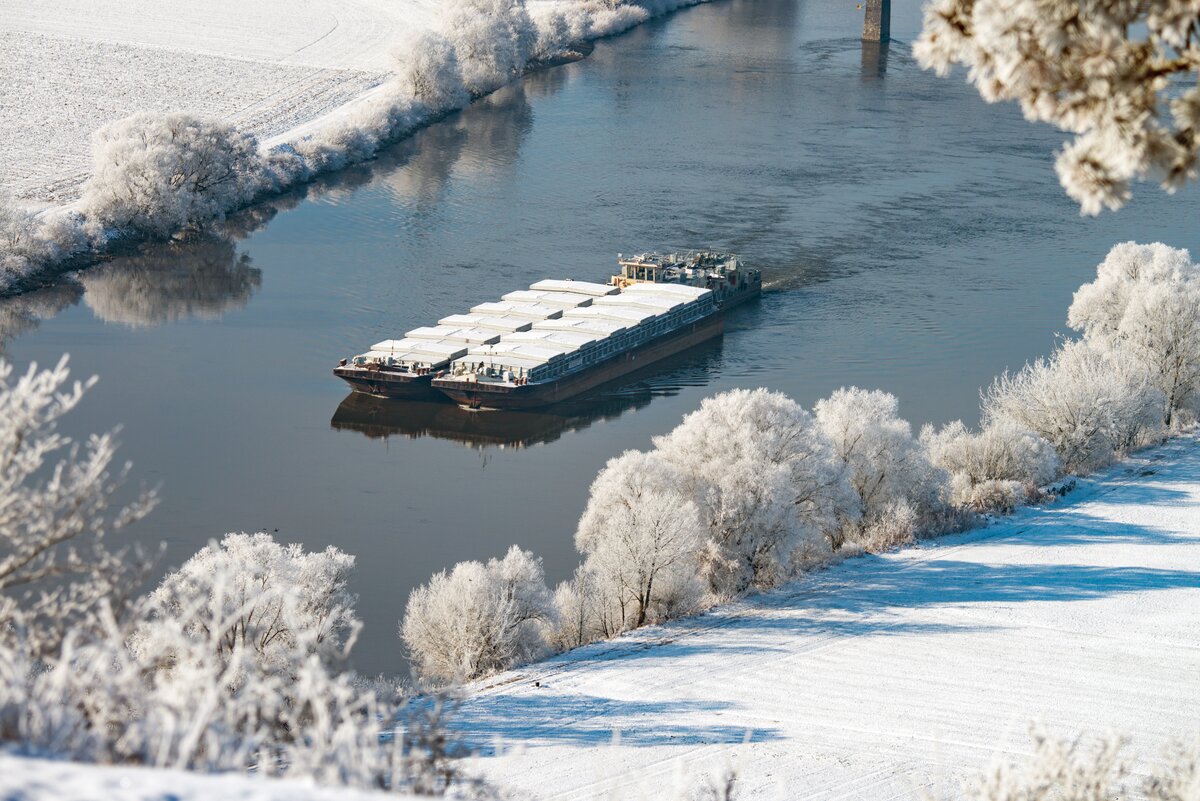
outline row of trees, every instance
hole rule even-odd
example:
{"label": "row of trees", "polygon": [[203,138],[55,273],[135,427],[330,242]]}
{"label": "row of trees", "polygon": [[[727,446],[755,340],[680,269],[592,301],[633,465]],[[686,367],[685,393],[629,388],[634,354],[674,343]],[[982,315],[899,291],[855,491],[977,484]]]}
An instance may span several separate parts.
{"label": "row of trees", "polygon": [[707,399],[672,432],[656,438],[650,452],[629,451],[611,460],[596,478],[574,538],[583,561],[571,579],[549,593],[537,558],[514,547],[503,560],[463,563],[413,592],[400,630],[419,675],[436,684],[472,679],[530,659],[698,611],[755,590],[766,589],[845,555],[878,550],[972,525],[978,512],[1006,513],[1043,495],[1042,488],[1063,473],[1089,473],[1196,420],[1200,413],[1200,270],[1183,249],[1127,243],[1112,248],[1094,280],[1077,291],[1067,319],[1081,338],[1063,342],[1051,356],[999,377],[982,393],[979,431],[956,421],[938,429],[928,425],[917,435],[898,414],[897,398],[880,390],[840,389],[808,411],[782,394],[761,390],[734,390]]}
{"label": "row of trees", "polygon": [[522,0],[454,0],[441,6],[437,24],[395,48],[392,78],[362,101],[301,140],[264,150],[253,134],[223,121],[201,118],[189,113],[137,113],[104,126],[92,135],[93,170],[74,209],[34,216],[9,198],[0,197],[0,294],[21,289],[31,277],[89,249],[100,250],[114,237],[163,238],[205,226],[253,201],[324,173],[373,157],[381,146],[519,77],[529,64],[552,59],[582,42],[622,31],[651,17],[701,0],[659,0],[627,5],[620,0],[581,0],[564,7],[542,7],[533,15]]}

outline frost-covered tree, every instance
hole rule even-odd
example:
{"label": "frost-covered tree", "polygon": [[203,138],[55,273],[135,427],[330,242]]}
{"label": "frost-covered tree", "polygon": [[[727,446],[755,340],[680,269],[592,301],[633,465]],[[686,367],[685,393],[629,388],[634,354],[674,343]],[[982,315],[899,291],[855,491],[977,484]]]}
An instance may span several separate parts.
{"label": "frost-covered tree", "polygon": [[649,19],[654,14],[664,13],[682,4],[679,0],[666,0],[660,4],[644,0],[638,3],[624,3],[619,0],[584,0],[567,5],[534,4],[529,11],[538,33],[534,53],[535,57],[543,59],[553,57],[580,43],[622,32]]}
{"label": "frost-covered tree", "polygon": [[485,563],[474,561],[459,562],[449,573],[441,571],[411,593],[399,631],[411,654],[417,674],[427,681],[445,685],[498,672],[543,654],[546,648],[545,630],[553,623],[553,602],[546,586],[540,559],[514,545],[502,559],[492,559]]}
{"label": "frost-covered tree", "polygon": [[485,94],[511,81],[519,76],[534,52],[538,34],[522,0],[458,0],[443,11],[442,27],[452,42],[464,83],[468,91],[477,96]]}
{"label": "frost-covered tree", "polygon": [[1129,199],[1134,179],[1153,178],[1170,192],[1196,177],[1200,122],[1200,16],[1192,0],[1100,1],[1082,4],[1073,0],[935,0],[926,6],[924,29],[913,50],[922,65],[945,75],[955,63],[969,67],[969,78],[987,101],[1016,100],[1028,119],[1050,123],[1076,136],[1057,157],[1057,170],[1063,186],[1088,215],[1120,207]]}
{"label": "frost-covered tree", "polygon": [[[833,458],[848,471],[857,507],[846,528],[850,539],[861,539],[873,526],[888,525],[888,518],[894,516],[917,521],[937,508],[947,476],[931,465],[921,445],[913,435],[909,423],[897,416],[898,402],[894,395],[880,391],[869,391],[852,387],[837,390],[827,399],[819,401],[814,408],[817,425],[832,444]],[[901,532],[897,539],[909,539],[914,532],[909,529],[907,537]]]}
{"label": "frost-covered tree", "polygon": [[699,410],[690,414],[671,432],[654,440],[659,455],[678,468],[700,511],[708,541],[702,553],[701,570],[716,597],[732,597],[753,586],[768,587],[791,574],[794,554],[811,552],[836,525],[840,514],[847,506],[850,492],[845,472],[832,458],[829,443],[817,428],[811,415],[796,403],[780,393],[758,390],[733,390],[704,400]]}
{"label": "frost-covered tree", "polygon": [[419,34],[413,39],[394,51],[393,58],[396,63],[396,78],[415,98],[436,112],[463,107],[470,100],[454,45],[449,39],[439,33],[426,31]]}
{"label": "frost-covered tree", "polygon": [[179,630],[184,637],[211,642],[220,656],[227,658],[240,648],[253,657],[258,671],[284,672],[311,653],[330,665],[339,661],[348,650],[361,625],[354,613],[355,597],[347,590],[347,579],[355,558],[331,546],[320,552],[305,552],[299,544],[278,544],[269,533],[227,534],[220,543],[210,543],[164,579],[150,597],[153,604],[151,619],[137,631],[132,643],[139,652],[158,647],[152,641],[166,629]]}
{"label": "frost-covered tree", "polygon": [[534,48],[534,57],[541,59],[552,58],[560,53],[573,42],[580,41],[581,37],[573,39],[572,24],[567,11],[560,9],[550,9],[547,13],[535,16],[531,14],[537,33],[537,39]]}
{"label": "frost-covered tree", "polygon": [[1162,394],[1153,385],[1146,367],[1123,351],[1104,353],[1081,341],[1064,343],[1049,359],[1038,359],[1015,373],[1003,373],[982,395],[982,415],[984,427],[1006,422],[1033,431],[1053,444],[1065,471],[1085,473],[1109,463],[1116,455],[1153,439],[1161,427]]}
{"label": "frost-covered tree", "polygon": [[146,515],[155,504],[154,493],[143,494],[127,507],[114,506],[113,497],[125,476],[128,466],[114,474],[110,469],[116,450],[115,432],[91,436],[82,448],[57,430],[59,421],[77,406],[94,380],[70,383],[66,356],[55,367],[40,371],[35,364],[17,378],[12,364],[0,361],[0,643],[22,640],[34,655],[49,653],[58,648],[68,627],[93,628],[101,606],[121,614],[145,561],[138,552],[110,550],[105,543],[107,535]]}
{"label": "frost-covered tree", "polygon": [[570,650],[598,639],[613,636],[617,631],[615,625],[609,630],[607,610],[615,605],[607,603],[598,591],[596,577],[581,564],[569,580],[561,582],[554,592],[553,601],[555,612],[555,624],[549,636],[549,644],[554,651]]}
{"label": "frost-covered tree", "polygon": [[1056,477],[1059,464],[1054,446],[1043,437],[1010,421],[995,422],[977,433],[971,431],[960,421],[955,421],[937,430],[928,425],[922,430],[920,439],[932,464],[951,474],[951,504],[977,511],[997,511],[1010,512],[1025,499],[1036,495],[1038,488]]}
{"label": "frost-covered tree", "polygon": [[6,194],[0,193],[0,293],[10,290],[28,276],[50,263],[65,250],[73,250],[76,244],[67,233],[74,230],[64,225],[63,215],[53,215],[46,221],[41,221]]}
{"label": "frost-covered tree", "polygon": [[93,174],[84,185],[81,203],[90,220],[103,226],[166,237],[182,229],[200,227],[249,201],[262,186],[262,162],[255,137],[228,123],[202,119],[189,114],[140,112],[100,128],[93,136]]}
{"label": "frost-covered tree", "polygon": [[575,534],[576,547],[586,557],[584,570],[591,576],[611,634],[689,613],[694,609],[703,590],[697,580],[697,563],[705,532],[696,507],[685,487],[685,479],[678,469],[655,454],[630,451],[610,460],[592,485],[588,503]]}
{"label": "frost-covered tree", "polygon": [[0,194],[0,269],[13,273],[23,273],[30,261],[36,258],[40,249],[36,236],[36,221],[33,215],[18,207],[8,195]]}
{"label": "frost-covered tree", "polygon": [[1088,343],[1100,350],[1126,350],[1130,356],[1145,365],[1164,400],[1163,421],[1165,426],[1193,421],[1200,407],[1200,266],[1194,264],[1187,250],[1171,248],[1161,243],[1145,245],[1128,242],[1114,246],[1098,268],[1096,281],[1083,285],[1076,293],[1067,319],[1071,327],[1081,332]]}
{"label": "frost-covered tree", "polygon": [[[205,771],[254,771],[255,775],[307,778],[323,784],[441,795],[461,774],[451,760],[456,745],[435,705],[397,714],[396,693],[378,683],[364,683],[353,674],[334,670],[318,655],[317,629],[297,629],[284,666],[267,669],[247,644],[221,651],[221,624],[206,631],[167,626],[130,648],[150,620],[162,619],[152,599],[141,600],[126,623],[101,615],[102,627],[87,634],[72,629],[60,652],[36,661],[25,650],[0,648],[0,742],[80,760]],[[197,595],[184,616],[195,621],[214,607]]]}

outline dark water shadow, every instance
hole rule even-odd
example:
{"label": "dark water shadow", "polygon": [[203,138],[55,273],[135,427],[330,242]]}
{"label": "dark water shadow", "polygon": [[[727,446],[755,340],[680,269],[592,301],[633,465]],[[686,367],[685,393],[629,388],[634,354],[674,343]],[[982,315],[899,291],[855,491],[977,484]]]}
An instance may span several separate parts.
{"label": "dark water shadow", "polygon": [[525,411],[498,411],[482,412],[463,409],[448,400],[444,402],[402,401],[352,393],[341,402],[331,420],[331,427],[337,430],[358,432],[370,438],[387,439],[394,436],[412,439],[431,437],[483,447],[526,447],[555,441],[565,434],[584,429],[598,421],[614,419],[624,413],[644,406],[652,400],[649,392],[600,399],[568,410],[555,409],[549,412]]}

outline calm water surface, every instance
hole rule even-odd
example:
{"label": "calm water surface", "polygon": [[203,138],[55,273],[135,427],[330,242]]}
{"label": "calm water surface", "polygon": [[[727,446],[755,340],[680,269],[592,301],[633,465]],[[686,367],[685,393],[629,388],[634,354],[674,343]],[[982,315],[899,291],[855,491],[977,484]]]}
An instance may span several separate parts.
{"label": "calm water surface", "polygon": [[[534,75],[386,152],[379,160],[244,215],[227,235],[113,260],[48,290],[0,304],[2,348],[16,363],[52,362],[68,351],[78,375],[100,374],[101,382],[65,427],[75,435],[123,424],[123,456],[134,462],[134,483],[161,487],[163,504],[129,536],[168,543],[164,570],[225,531],[265,529],[314,549],[333,544],[359,557],[353,583],[367,627],[355,663],[365,672],[404,672],[396,626],[411,587],[460,560],[498,556],[514,542],[543,556],[550,580],[565,579],[577,561],[571,537],[590,482],[606,460],[628,448],[645,448],[708,395],[726,388],[768,386],[808,404],[848,383],[892,391],[913,424],[977,418],[978,391],[992,376],[1051,349],[1072,294],[1113,243],[1134,237],[1197,249],[1195,192],[1168,198],[1148,187],[1122,213],[1084,221],[1056,184],[1051,157],[1062,136],[1024,122],[1015,108],[986,106],[960,78],[941,80],[916,68],[907,48],[920,23],[915,0],[896,3],[890,51],[864,51],[856,37],[862,20],[853,3],[806,0],[727,0],[678,14],[599,45],[586,61]],[[547,276],[604,280],[620,251],[700,245],[732,249],[766,272],[770,289],[759,304],[734,314],[724,340],[624,386],[543,415],[470,415],[448,406],[353,399],[329,371],[339,357]]]}

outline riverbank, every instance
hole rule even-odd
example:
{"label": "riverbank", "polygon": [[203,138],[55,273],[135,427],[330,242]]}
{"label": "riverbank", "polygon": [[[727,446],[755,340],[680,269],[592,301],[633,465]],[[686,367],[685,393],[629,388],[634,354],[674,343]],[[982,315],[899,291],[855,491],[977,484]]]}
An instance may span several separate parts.
{"label": "riverbank", "polygon": [[781,590],[669,625],[641,631],[490,679],[472,693],[457,723],[484,754],[483,775],[523,796],[548,799],[639,798],[643,788],[668,786],[674,776],[711,772],[728,761],[738,770],[742,794],[756,798],[894,798],[947,789],[999,759],[1011,761],[1033,750],[1027,727],[1037,721],[1053,736],[1128,734],[1135,771],[1154,765],[1171,741],[1192,736],[1200,724],[1200,687],[1190,680],[1200,666],[1200,442],[1189,434],[1088,479],[1057,505],[1028,509],[981,530],[889,554],[852,559]]}

